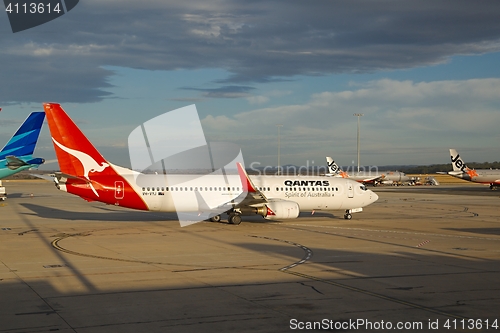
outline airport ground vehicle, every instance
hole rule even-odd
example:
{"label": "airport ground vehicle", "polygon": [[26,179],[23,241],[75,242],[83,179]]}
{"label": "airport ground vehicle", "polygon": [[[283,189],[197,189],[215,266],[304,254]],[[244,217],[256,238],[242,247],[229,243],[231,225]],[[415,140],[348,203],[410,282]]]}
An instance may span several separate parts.
{"label": "airport ground vehicle", "polygon": [[0,199],[1,201],[5,201],[7,197],[6,190],[2,183],[1,179],[0,181]]}

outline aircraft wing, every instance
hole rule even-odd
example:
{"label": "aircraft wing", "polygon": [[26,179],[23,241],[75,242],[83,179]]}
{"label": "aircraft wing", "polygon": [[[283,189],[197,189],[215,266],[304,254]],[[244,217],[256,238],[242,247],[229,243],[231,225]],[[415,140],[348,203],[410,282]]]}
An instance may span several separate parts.
{"label": "aircraft wing", "polygon": [[257,188],[249,178],[247,173],[242,166],[241,163],[237,163],[238,171],[242,185],[243,191],[245,191],[241,194],[245,197],[241,198],[241,200],[238,205],[241,206],[259,206],[263,204],[270,202],[265,195],[259,190]]}
{"label": "aircraft wing", "polygon": [[380,176],[368,177],[361,180],[363,182],[371,182],[385,178],[384,177],[384,175],[378,175]]}
{"label": "aircraft wing", "polygon": [[441,174],[454,176],[458,176],[464,173],[465,172],[459,171],[449,171],[447,172],[436,172],[437,174]]}
{"label": "aircraft wing", "polygon": [[200,208],[213,211],[227,211],[237,207],[260,207],[269,202],[265,195],[253,184],[248,175],[240,163],[237,163],[238,171],[242,185],[243,192],[239,196],[232,200],[228,202],[222,204],[216,207],[209,207],[203,200],[198,199],[199,204]]}

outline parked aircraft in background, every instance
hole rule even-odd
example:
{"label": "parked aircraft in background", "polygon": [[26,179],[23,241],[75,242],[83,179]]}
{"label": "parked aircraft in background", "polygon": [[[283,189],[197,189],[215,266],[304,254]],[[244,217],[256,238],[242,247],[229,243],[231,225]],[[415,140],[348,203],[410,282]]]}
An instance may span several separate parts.
{"label": "parked aircraft in background", "polygon": [[465,163],[461,157],[455,149],[450,149],[450,154],[453,171],[445,172],[439,172],[442,174],[448,174],[454,177],[477,183],[488,184],[490,185],[490,189],[493,189],[500,185],[500,170],[486,169],[470,169]]}
{"label": "parked aircraft in background", "polygon": [[325,174],[328,176],[332,176],[352,179],[365,184],[367,183],[371,183],[375,186],[379,184],[400,184],[411,181],[410,177],[408,177],[405,173],[397,171],[375,172],[361,172],[357,173],[349,174],[341,169],[334,161],[331,157],[326,157],[329,173]]}
{"label": "parked aircraft in background", "polygon": [[32,112],[0,152],[0,179],[4,178],[24,170],[37,167],[46,161],[42,158],[33,158],[32,154],[33,154],[45,116],[45,112]]}
{"label": "parked aircraft in background", "polygon": [[[315,176],[248,176],[241,164],[234,165],[237,173],[223,177],[212,174],[194,178],[190,175],[143,174],[108,162],[97,150],[58,104],[45,102],[44,107],[61,172],[57,173],[54,180],[58,189],[77,195],[88,201],[98,201],[114,205],[143,210],[170,212],[187,212],[210,217],[213,222],[220,221],[222,213],[228,214],[228,223],[240,224],[242,215],[260,215],[269,220],[279,220],[297,218],[300,211],[331,210],[345,210],[344,218],[348,219],[352,217],[351,213],[361,211],[363,207],[375,202],[378,198],[376,194],[357,183],[348,179],[337,178],[327,179]],[[141,177],[141,186],[136,182]]]}

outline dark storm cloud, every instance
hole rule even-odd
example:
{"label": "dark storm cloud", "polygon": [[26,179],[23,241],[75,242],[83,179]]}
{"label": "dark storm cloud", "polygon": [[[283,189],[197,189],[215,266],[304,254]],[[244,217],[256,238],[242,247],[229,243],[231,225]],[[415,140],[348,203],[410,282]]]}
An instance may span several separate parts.
{"label": "dark storm cloud", "polygon": [[279,1],[188,1],[104,1],[86,0],[62,17],[39,27],[11,35],[8,25],[2,24],[0,56],[2,79],[0,83],[0,102],[39,102],[51,99],[63,102],[95,102],[109,95],[104,89],[108,87],[107,79],[112,73],[102,67],[115,66],[153,70],[162,70],[206,68],[224,68],[232,74],[220,83],[264,82],[287,79],[295,75],[321,75],[335,73],[353,73],[421,66],[445,61],[447,57],[458,54],[476,54],[500,50],[500,1],[381,1],[363,0],[343,1],[323,0],[310,2],[301,0]]}
{"label": "dark storm cloud", "polygon": [[255,89],[254,87],[246,86],[237,86],[231,85],[233,86],[225,86],[217,88],[206,89],[187,87],[180,88],[186,90],[190,90],[202,92],[204,97],[211,98],[239,98],[246,97],[250,96],[249,92]]}

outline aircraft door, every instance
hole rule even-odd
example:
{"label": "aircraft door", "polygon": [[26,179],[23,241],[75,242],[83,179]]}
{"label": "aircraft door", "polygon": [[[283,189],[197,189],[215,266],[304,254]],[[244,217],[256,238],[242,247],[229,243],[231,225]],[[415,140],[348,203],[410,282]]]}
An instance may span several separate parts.
{"label": "aircraft door", "polygon": [[354,189],[353,184],[349,183],[348,184],[347,190],[348,198],[353,198],[354,196]]}
{"label": "aircraft door", "polygon": [[124,198],[124,182],[122,181],[115,181],[115,199],[119,200]]}

